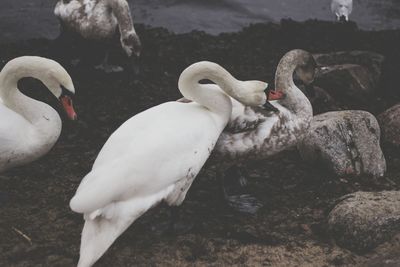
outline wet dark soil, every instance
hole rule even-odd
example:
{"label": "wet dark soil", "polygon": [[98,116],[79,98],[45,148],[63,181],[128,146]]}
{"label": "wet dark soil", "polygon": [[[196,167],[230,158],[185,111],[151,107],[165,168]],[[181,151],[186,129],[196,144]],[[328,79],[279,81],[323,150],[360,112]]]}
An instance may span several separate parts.
{"label": "wet dark soil", "polygon": [[[49,154],[34,163],[0,174],[0,266],[72,266],[77,263],[83,218],[70,210],[68,204],[82,178],[89,170],[103,143],[120,124],[137,113],[157,104],[180,97],[177,87],[177,80],[181,71],[190,64],[203,59],[218,62],[240,79],[261,79],[273,83],[274,70],[280,58],[290,49],[301,48],[316,53],[346,50],[371,50],[387,56],[381,85],[369,111],[377,114],[400,101],[399,83],[400,57],[400,31],[364,32],[351,25],[342,25],[313,21],[302,23],[285,21],[280,24],[257,24],[236,33],[211,36],[201,32],[175,35],[163,29],[138,27],[144,49],[140,60],[125,61],[116,48],[114,61],[123,61],[128,70],[121,73],[105,74],[83,64],[73,67],[68,62],[68,49],[55,53],[53,41],[42,39],[0,45],[0,66],[15,57],[23,55],[40,55],[55,58],[62,61],[74,80],[76,91],[75,106],[80,120],[74,123],[64,120],[62,136]],[[177,234],[166,233],[161,226],[169,222],[170,209],[163,204],[153,209],[138,220],[119,238],[97,264],[97,266],[308,266],[378,266],[390,261],[400,263],[400,238],[395,238],[367,254],[356,254],[336,246],[327,231],[326,222],[327,215],[340,196],[359,190],[375,191],[382,190],[397,190],[400,186],[400,150],[392,148],[384,148],[389,170],[385,177],[375,180],[366,177],[354,179],[344,177],[336,178],[325,170],[302,162],[296,150],[285,152],[265,161],[251,162],[245,167],[251,176],[249,190],[261,200],[264,206],[256,215],[240,214],[227,207],[221,200],[221,196],[212,166],[203,170],[198,176],[181,208],[180,221],[194,226],[188,232]],[[19,84],[24,91],[41,99],[49,98],[40,82],[27,79]]]}

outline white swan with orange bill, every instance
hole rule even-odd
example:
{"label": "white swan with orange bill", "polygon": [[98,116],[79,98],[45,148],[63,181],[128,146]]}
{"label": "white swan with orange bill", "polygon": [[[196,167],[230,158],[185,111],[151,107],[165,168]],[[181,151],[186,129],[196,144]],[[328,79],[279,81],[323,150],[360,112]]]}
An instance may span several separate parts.
{"label": "white swan with orange bill", "polygon": [[[312,55],[304,50],[295,49],[285,54],[278,64],[275,77],[275,87],[278,91],[269,91],[267,99],[272,101],[265,106],[269,111],[264,108],[247,106],[231,98],[233,109],[227,126],[220,135],[210,160],[209,164],[218,166],[218,176],[222,182],[225,198],[230,206],[239,211],[249,213],[255,213],[262,204],[249,194],[236,194],[241,188],[235,188],[235,194],[230,195],[228,184],[245,184],[245,177],[230,172],[231,178],[225,175],[226,170],[234,166],[245,165],[248,161],[263,160],[282,151],[295,147],[307,132],[310,123],[313,116],[312,106],[309,100],[295,84],[292,78],[295,73],[304,84],[309,85],[314,79],[316,63]],[[188,102],[183,99],[179,101]]]}
{"label": "white swan with orange bill", "polygon": [[[106,142],[94,163],[92,170],[85,176],[70,203],[71,210],[84,214],[85,224],[82,232],[80,254],[78,267],[91,266],[101,257],[119,235],[127,229],[135,220],[152,207],[162,201],[176,207],[182,203],[192,183],[211,153],[221,133],[228,123],[232,110],[231,97],[248,106],[261,106],[267,101],[264,90],[268,87],[264,81],[239,81],[223,68],[213,62],[199,62],[190,66],[182,72],[179,81],[179,89],[184,96],[194,102],[187,104],[174,101],[156,106],[134,116],[117,129]],[[206,85],[198,83],[203,79],[211,80],[218,85]]]}
{"label": "white swan with orange bill", "polygon": [[57,112],[50,106],[45,103],[38,101],[27,96],[20,92],[17,86],[19,80],[26,77],[32,77],[40,80],[61,103],[67,114],[70,119],[76,119],[76,114],[73,108],[71,97],[75,91],[73,83],[71,78],[63,67],[55,61],[41,57],[29,56],[24,56],[9,61],[4,67],[0,73],[0,172],[21,165],[34,161],[47,153],[53,146],[58,139],[61,132],[62,122]]}

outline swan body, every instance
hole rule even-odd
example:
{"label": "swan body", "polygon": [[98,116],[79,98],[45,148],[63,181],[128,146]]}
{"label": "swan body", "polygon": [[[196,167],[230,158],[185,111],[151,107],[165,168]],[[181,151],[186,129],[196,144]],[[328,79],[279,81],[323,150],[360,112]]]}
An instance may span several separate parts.
{"label": "swan body", "polygon": [[[263,205],[248,193],[238,194],[238,188],[234,189],[235,195],[230,195],[228,183],[235,188],[234,184],[247,184],[242,174],[237,172],[238,168],[231,168],[237,165],[241,165],[251,160],[263,160],[282,151],[295,147],[308,131],[313,114],[311,104],[307,98],[293,82],[293,76],[295,72],[303,82],[307,84],[311,83],[314,77],[316,63],[310,53],[302,50],[292,50],[282,58],[277,68],[275,79],[275,88],[284,94],[286,98],[270,102],[279,112],[267,111],[258,107],[251,107],[232,99],[233,108],[231,116],[227,126],[221,134],[211,157],[210,164],[218,164],[217,173],[222,182],[224,195],[228,205],[238,211],[253,214]],[[224,174],[229,167],[237,174],[232,176],[232,171],[228,176]],[[232,184],[232,178],[240,180]],[[223,178],[229,178],[230,182]]]}
{"label": "swan body", "polygon": [[[201,62],[189,66],[181,75],[179,81],[179,89],[185,97],[193,101],[189,104],[169,102],[156,106],[136,115],[127,121],[111,135],[101,150],[93,166],[92,171],[85,176],[70,203],[71,209],[76,212],[84,214],[85,224],[82,233],[79,266],[91,266],[108,248],[121,233],[141,215],[160,201],[164,201],[173,206],[181,205],[194,179],[210,155],[222,131],[228,122],[232,107],[229,95],[240,101],[252,106],[265,104],[266,98],[264,91],[268,84],[258,81],[238,81],[219,65],[209,62]],[[198,82],[203,79],[213,80],[218,85],[203,85]]]}
{"label": "swan body", "polygon": [[338,21],[347,21],[349,20],[349,16],[352,12],[353,6],[353,1],[351,0],[332,0],[331,5],[331,10],[334,15],[335,15]]}
{"label": "swan body", "polygon": [[133,23],[128,2],[124,0],[59,0],[55,7],[54,13],[59,19],[63,29],[77,33],[85,39],[94,40],[109,40],[113,38],[119,27],[120,40],[122,47],[127,55],[131,57],[132,53],[140,56],[141,46],[140,40],[136,33]]}
{"label": "swan body", "polygon": [[280,112],[269,112],[257,107],[246,106],[232,98],[233,107],[231,116],[228,124],[219,138],[213,153],[219,161],[240,162],[266,158],[277,153],[295,146],[299,140],[303,137],[307,130],[313,116],[312,107],[308,99],[293,82],[293,75],[295,71],[300,72],[299,68],[309,68],[305,71],[302,71],[301,76],[305,82],[310,82],[313,80],[315,63],[312,57],[309,53],[302,50],[292,50],[283,57],[278,65],[276,73],[276,83],[275,87],[285,94],[285,98],[277,101],[271,102]]}
{"label": "swan body", "polygon": [[59,137],[61,130],[61,120],[58,114],[53,108],[46,104],[26,96],[18,90],[17,84],[20,79],[26,77],[32,77],[41,80],[53,94],[60,100],[71,119],[75,119],[76,115],[73,109],[71,100],[69,96],[65,95],[67,90],[72,95],[75,90],[71,78],[62,66],[55,61],[39,57],[24,56],[14,59],[6,64],[0,73],[0,172],[16,166],[22,165],[33,161],[46,154],[53,146]]}

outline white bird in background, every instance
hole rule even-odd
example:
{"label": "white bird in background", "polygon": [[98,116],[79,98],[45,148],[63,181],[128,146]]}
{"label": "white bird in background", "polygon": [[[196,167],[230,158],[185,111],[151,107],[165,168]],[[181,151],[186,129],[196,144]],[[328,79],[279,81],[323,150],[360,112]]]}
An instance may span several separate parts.
{"label": "white bird in background", "polygon": [[[133,54],[139,56],[141,52],[141,43],[134,27],[128,2],[125,0],[59,0],[55,7],[54,14],[59,18],[61,26],[61,34],[70,32],[75,33],[88,40],[102,41],[104,43],[110,45],[117,32],[117,28],[119,28],[120,40],[123,49],[129,58]],[[122,71],[121,67],[108,64],[108,50],[103,63],[96,67],[109,72]]]}
{"label": "white bird in background", "polygon": [[55,61],[45,58],[30,56],[24,56],[9,61],[4,67],[0,73],[0,107],[0,172],[16,166],[22,165],[33,161],[46,154],[53,146],[58,139],[61,132],[62,122],[57,112],[51,107],[44,103],[33,99],[23,94],[18,90],[17,86],[19,80],[26,77],[32,77],[42,81],[54,96],[58,98],[70,119],[76,119],[76,114],[73,108],[71,97],[75,91],[73,83],[71,78],[63,67]]}
{"label": "white bird in background", "polygon": [[351,0],[332,0],[331,5],[331,10],[333,14],[335,14],[336,17],[338,21],[347,21],[349,20],[349,16],[352,12],[353,6],[353,1]]}
{"label": "white bird in background", "polygon": [[[200,62],[190,66],[182,72],[179,81],[179,89],[184,96],[193,102],[188,104],[176,102],[169,102],[156,106],[136,115],[127,121],[112,134],[101,150],[90,173],[85,176],[70,203],[71,210],[84,214],[85,223],[82,233],[79,266],[91,266],[100,258],[120,234],[126,230],[135,220],[152,207],[162,201],[176,207],[182,203],[192,183],[211,153],[232,112],[232,103],[229,95],[245,105],[256,106],[265,104],[267,83],[259,81],[239,81],[219,65],[209,62]],[[217,83],[207,85],[198,83],[205,78]]]}

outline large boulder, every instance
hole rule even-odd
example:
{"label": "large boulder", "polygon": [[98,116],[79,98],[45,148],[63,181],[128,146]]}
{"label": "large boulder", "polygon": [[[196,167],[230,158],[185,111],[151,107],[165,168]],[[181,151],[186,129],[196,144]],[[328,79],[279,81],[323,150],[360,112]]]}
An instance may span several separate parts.
{"label": "large boulder", "polygon": [[387,191],[383,192],[358,192],[342,197],[340,202],[336,206],[329,214],[328,222],[330,231],[332,235],[340,246],[359,252],[365,252],[390,239],[396,234],[400,232],[400,191]]}
{"label": "large boulder", "polygon": [[366,68],[371,75],[372,80],[374,83],[374,85],[377,85],[380,79],[382,73],[382,69],[385,58],[383,55],[376,53],[368,51],[344,51],[340,52],[336,52],[325,54],[315,54],[313,55],[317,63],[317,65],[322,67],[340,65],[350,64],[362,66]]}
{"label": "large boulder", "polygon": [[379,177],[383,176],[386,170],[386,162],[380,146],[380,129],[377,121],[373,115],[365,111],[339,111],[335,112],[330,112],[315,116],[312,121],[308,132],[302,141],[298,145],[298,149],[303,159],[317,166],[323,166],[340,177],[368,176]]}
{"label": "large boulder", "polygon": [[349,52],[339,52],[327,54],[318,54],[314,55],[318,66],[318,69],[315,80],[315,85],[324,88],[335,100],[340,102],[345,109],[371,109],[370,103],[374,100],[374,94],[376,91],[380,80],[384,58],[383,56],[372,52],[362,51],[351,51]]}
{"label": "large boulder", "polygon": [[317,86],[309,86],[307,87],[303,85],[298,86],[305,94],[309,100],[313,108],[313,114],[316,115],[331,111],[337,111],[342,109],[338,106],[336,102],[324,89]]}
{"label": "large boulder", "polygon": [[398,104],[378,116],[378,120],[381,127],[382,133],[382,139],[384,143],[391,144],[396,146],[400,146],[400,104]]}

